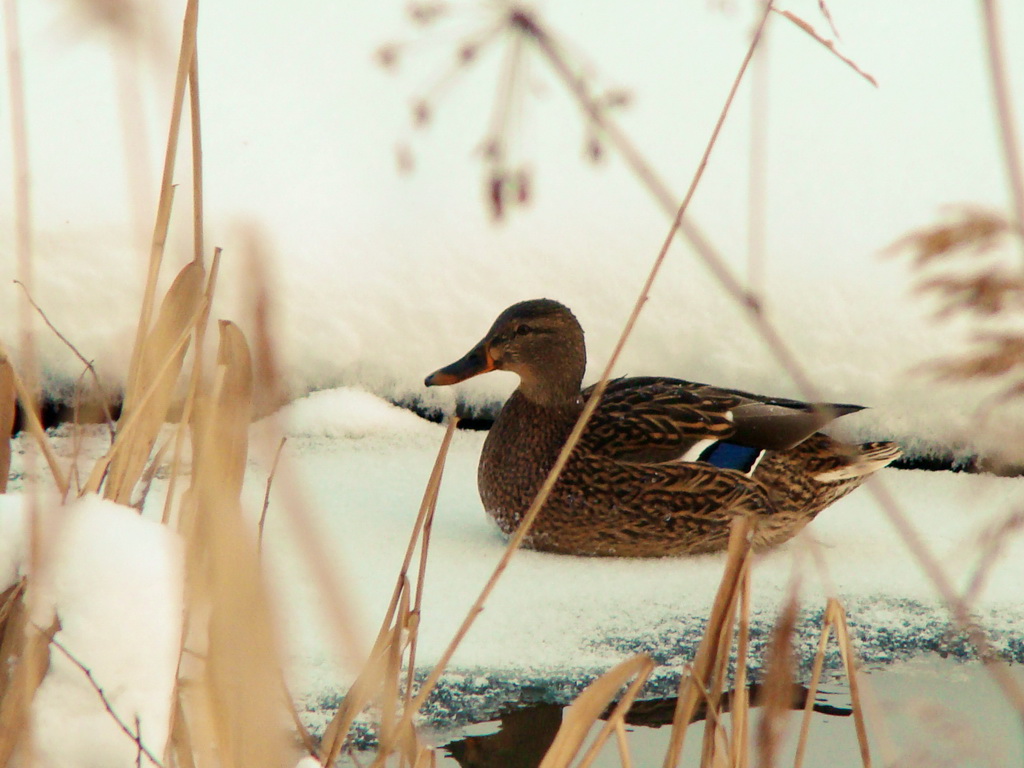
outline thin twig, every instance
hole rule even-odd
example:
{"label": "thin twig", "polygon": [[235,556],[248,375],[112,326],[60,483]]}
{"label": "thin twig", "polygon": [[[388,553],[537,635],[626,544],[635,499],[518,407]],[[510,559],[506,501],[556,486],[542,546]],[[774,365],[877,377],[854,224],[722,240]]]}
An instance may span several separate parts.
{"label": "thin twig", "polygon": [[83,672],[88,681],[99,697],[104,707],[124,733],[136,743],[140,751],[156,766],[163,768],[163,763],[142,743],[140,732],[133,732],[120,716],[116,712],[107,696],[96,680],[92,672],[59,641],[38,625],[33,624],[34,628],[47,638],[50,644],[58,650],[70,661]]}
{"label": "thin twig", "polygon": [[264,527],[269,505],[270,495],[272,485],[282,451],[288,437],[283,436],[280,441],[276,450],[269,475],[266,484],[264,499],[260,518],[258,524],[258,552],[262,554],[262,546]]}
{"label": "thin twig", "polygon": [[112,440],[115,435],[114,419],[109,409],[107,394],[91,361],[87,360],[67,337],[62,334],[49,319],[44,311],[34,300],[25,284],[18,280],[12,281],[21,287],[27,300],[36,311],[50,330],[62,341],[83,364],[92,376],[97,388],[100,402]]}
{"label": "thin twig", "polygon": [[803,31],[826,48],[863,78],[877,88],[878,84],[874,77],[863,70],[851,59],[838,52],[834,42],[825,38],[815,31],[811,25],[790,11],[786,10],[782,11],[776,10],[775,12],[786,18]]}

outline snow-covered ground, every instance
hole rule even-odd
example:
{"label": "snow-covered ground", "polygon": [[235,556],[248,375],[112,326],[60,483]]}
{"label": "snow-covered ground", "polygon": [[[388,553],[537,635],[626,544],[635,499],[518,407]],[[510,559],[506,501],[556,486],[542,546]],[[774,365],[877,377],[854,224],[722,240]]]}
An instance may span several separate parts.
{"label": "snow-covered ground", "polygon": [[[287,483],[297,484],[314,519],[317,540],[352,608],[351,615],[367,649],[388,601],[443,429],[364,392],[344,389],[315,393],[253,427],[253,447],[274,443],[267,439],[282,424],[288,436],[266,518],[264,549],[287,642],[292,683],[314,729],[321,727],[353,672],[339,664],[338,643],[324,624],[323,597],[308,566],[317,553],[301,549],[294,534]],[[649,651],[659,664],[650,693],[670,693],[682,664],[691,659],[722,570],[723,556],[647,560],[578,558],[522,551],[515,558],[449,667],[439,699],[427,714],[447,723],[492,716],[502,704],[526,697],[564,701],[592,677],[635,651]],[[863,662],[878,666],[936,651],[962,658],[972,656],[967,643],[949,628],[949,613],[873,498],[863,488],[825,511],[797,540],[757,558],[753,576],[753,657],[758,659],[780,603],[796,578],[803,606],[799,636],[801,663],[806,675],[827,595],[835,594],[845,603]],[[427,670],[439,657],[503,551],[504,541],[483,513],[475,488],[475,471],[483,433],[458,432],[449,453],[432,536],[417,663]],[[1024,500],[1021,479],[942,472],[884,470],[879,477],[959,590],[971,581],[990,536]],[[63,560],[77,591],[57,600],[71,623],[121,629],[143,621],[136,612],[153,601],[135,597],[122,606],[125,623],[105,612],[92,622],[93,605],[74,596],[93,593],[93,550],[100,545],[110,563],[132,572],[141,550],[174,553],[156,525],[94,503],[72,519],[91,520],[99,544],[82,548],[68,545]],[[991,634],[995,648],[1018,663],[1024,662],[1024,611],[1019,589],[1024,580],[1024,537],[1013,531],[1004,535],[972,604],[974,616]],[[172,582],[156,585],[160,624],[177,638],[173,614],[176,559],[156,568]],[[255,447],[245,494],[254,525],[262,504],[268,464]],[[97,668],[119,648],[68,634],[66,643]],[[163,484],[156,482],[147,507],[159,515]],[[142,544],[136,528],[161,540]],[[17,504],[9,501],[0,511],[9,520]],[[117,689],[116,664],[106,685]],[[23,469],[26,455],[18,454],[15,471]],[[133,673],[123,666],[127,688]],[[815,549],[826,568],[816,566]],[[132,588],[148,588],[142,578]]]}

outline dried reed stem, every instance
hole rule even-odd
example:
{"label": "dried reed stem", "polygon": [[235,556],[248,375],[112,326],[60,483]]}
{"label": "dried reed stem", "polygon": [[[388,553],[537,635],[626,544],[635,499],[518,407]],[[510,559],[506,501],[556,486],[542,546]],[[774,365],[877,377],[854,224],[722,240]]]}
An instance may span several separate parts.
{"label": "dried reed stem", "polygon": [[202,265],[205,256],[204,239],[203,171],[199,87],[198,56],[198,48],[194,46],[191,58],[188,79],[190,103],[190,126],[192,162],[194,260]]}
{"label": "dried reed stem", "polygon": [[11,449],[11,440],[16,417],[17,392],[15,387],[13,366],[7,358],[0,357],[0,494],[6,493],[12,456]]}
{"label": "dried reed stem", "polygon": [[128,442],[127,438],[144,419],[146,412],[146,406],[160,387],[161,382],[175,363],[178,353],[182,351],[189,341],[195,324],[202,315],[203,309],[202,305],[188,321],[169,351],[153,379],[129,414],[125,424],[120,427],[118,437],[108,454],[97,462],[82,493],[96,493],[111,462]]}
{"label": "dried reed stem", "polygon": [[171,114],[156,220],[154,227],[147,277],[128,377],[128,388],[131,390],[140,371],[144,340],[148,332],[155,302],[157,283],[168,233],[174,190],[173,178],[178,146],[186,83],[195,53],[198,12],[198,0],[188,0],[183,21],[183,29]]}
{"label": "dried reed stem", "polygon": [[863,768],[871,768],[871,761],[867,733],[860,694],[853,646],[846,621],[845,612],[838,600],[832,599],[828,602],[833,614],[833,620],[840,651],[849,683],[856,731],[862,760]]}
{"label": "dried reed stem", "polygon": [[750,551],[752,521],[745,517],[737,517],[732,522],[728,549],[722,578],[717,591],[707,625],[694,659],[692,671],[681,679],[673,721],[669,747],[663,764],[665,768],[675,768],[680,760],[687,730],[692,720],[701,689],[706,689],[705,681],[709,679],[715,662],[715,653],[721,644],[721,638],[729,622],[729,615],[735,608],[738,590]]}
{"label": "dried reed stem", "polygon": [[744,569],[740,587],[740,611],[737,644],[736,677],[734,683],[734,703],[732,709],[733,738],[731,768],[746,768],[749,762],[748,736],[749,732],[749,692],[747,686],[747,662],[749,651],[750,603],[751,583],[751,570],[749,565]]}
{"label": "dried reed stem", "polygon": [[988,60],[1006,168],[1014,209],[1015,228],[1019,244],[1024,252],[1024,167],[1021,160],[1008,79],[1004,63],[1004,56],[998,15],[997,0],[980,0],[981,4]]}
{"label": "dried reed stem", "polygon": [[959,595],[938,560],[930,550],[889,492],[876,476],[871,476],[865,485],[876,500],[921,569],[933,584],[949,610],[955,623],[964,631],[977,650],[980,658],[995,683],[1017,714],[1022,730],[1024,730],[1024,691],[1010,673],[1008,666],[993,651],[984,632],[971,618],[968,606]]}
{"label": "dried reed stem", "polygon": [[[434,464],[409,541],[393,594],[368,660],[325,731],[318,756],[322,765],[332,765],[343,747],[353,720],[371,696],[382,674],[383,659],[392,645],[397,646],[401,641],[401,633],[407,622],[401,619],[396,622],[396,615],[402,616],[401,606],[407,599],[409,581],[407,575],[420,538],[432,518],[448,452],[459,419],[453,418],[449,422]],[[411,740],[413,709],[407,695],[402,718],[395,723],[393,730],[396,739]],[[409,615],[406,601],[405,619]],[[416,632],[415,625],[411,631]]]}
{"label": "dried reed stem", "polygon": [[642,667],[623,695],[619,699],[613,710],[607,718],[605,724],[577,765],[577,768],[589,768],[597,758],[604,745],[613,732],[617,734],[623,726],[625,717],[641,690],[655,666],[652,659],[645,657],[647,662]]}
{"label": "dried reed stem", "polygon": [[[600,735],[600,746],[609,736],[614,725],[612,718],[621,720],[639,690],[654,667],[653,660],[645,654],[638,654],[620,663],[590,684],[564,711],[562,723],[552,743],[540,764],[539,768],[561,768],[569,763],[578,752],[591,727],[627,680],[634,678]],[[586,763],[581,762],[581,767],[589,763],[597,753],[591,750],[585,757]]]}
{"label": "dried reed stem", "polygon": [[[4,0],[4,25],[10,119],[15,231],[14,251],[16,255],[18,276],[23,285],[33,286],[32,259],[32,221],[31,182],[24,75],[17,0]],[[35,394],[37,371],[29,308],[23,305],[20,312],[21,334],[20,350],[22,358],[20,363],[25,373],[31,398],[23,401],[23,408],[33,411],[37,409]]]}
{"label": "dried reed stem", "polygon": [[[66,497],[70,484],[59,463],[40,420],[37,410],[34,406],[34,398],[27,385],[12,365],[10,369],[10,374],[21,404],[26,428],[35,439],[43,454],[55,483],[60,493],[62,498]],[[10,360],[9,354],[4,346],[0,342],[0,360]]]}
{"label": "dried reed stem", "polygon": [[831,609],[831,597],[823,615],[822,626],[817,649],[814,659],[800,729],[794,762],[794,768],[802,768],[814,705],[822,672],[826,648],[831,631],[833,613]]}
{"label": "dried reed stem", "polygon": [[161,522],[166,525],[170,520],[181,463],[181,455],[184,448],[185,430],[192,421],[202,382],[202,355],[209,316],[218,279],[222,252],[222,247],[215,248],[204,294],[205,302],[196,325],[195,335],[196,341],[190,380],[178,425],[175,434],[175,447],[172,456],[170,475]]}

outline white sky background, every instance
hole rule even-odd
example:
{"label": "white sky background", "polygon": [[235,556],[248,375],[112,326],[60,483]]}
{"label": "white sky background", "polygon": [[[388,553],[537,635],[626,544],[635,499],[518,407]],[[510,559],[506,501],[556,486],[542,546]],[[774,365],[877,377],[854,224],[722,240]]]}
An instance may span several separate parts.
{"label": "white sky background", "polygon": [[[563,88],[531,51],[527,92],[517,112],[515,154],[533,173],[533,202],[494,227],[484,206],[481,147],[492,111],[501,56],[494,48],[436,103],[432,122],[420,132],[411,128],[411,102],[442,74],[463,39],[493,17],[493,6],[457,5],[449,19],[426,31],[408,22],[402,5],[319,2],[282,4],[205,3],[201,10],[199,41],[208,247],[225,246],[218,313],[246,323],[247,237],[255,232],[270,258],[281,345],[290,381],[297,391],[346,381],[397,395],[419,394],[423,375],[467,351],[506,304],[545,295],[569,303],[588,331],[592,379],[602,366],[666,232],[667,219],[613,153],[596,168],[584,159],[584,128]],[[878,252],[911,229],[935,221],[944,206],[967,203],[1006,208],[1007,190],[976,2],[833,2],[829,5],[842,37],[839,48],[879,80],[878,90],[782,17],[773,18],[768,39],[766,131],[766,287],[772,316],[829,399],[874,405],[863,431],[928,436],[947,443],[957,439],[978,394],[938,387],[905,371],[953,344],[948,329],[929,326],[919,302],[909,301],[906,261],[881,260]],[[127,139],[119,113],[118,69],[105,33],[84,23],[72,4],[22,4],[33,188],[35,297],[58,326],[113,380],[123,376],[142,286],[163,151],[183,3],[174,2],[147,20],[147,52],[128,66],[147,106]],[[689,2],[625,4],[548,0],[538,12],[582,57],[600,88],[627,88],[634,100],[619,116],[628,135],[682,197],[747,45],[754,4]],[[623,373],[662,373],[785,395],[798,393],[687,248],[676,245],[618,370]],[[738,274],[745,271],[752,99],[749,86],[741,91],[690,211]],[[167,259],[167,281],[190,256],[188,144],[179,155],[174,231]],[[10,184],[0,187],[0,306],[17,306]],[[1008,66],[1019,107],[1024,93],[1024,7],[1001,3]],[[40,334],[44,365],[57,376],[77,377],[77,362],[47,333]],[[374,63],[374,51],[390,41],[411,41],[392,75]],[[492,376],[466,386],[470,392],[493,395],[512,387],[511,377]],[[409,141],[417,164],[411,176],[396,171],[395,147]],[[812,1],[783,4],[832,36]],[[0,136],[0,175],[11,178],[7,121]],[[19,315],[3,312],[0,337],[13,344]],[[126,147],[142,144],[141,163],[126,163]]]}

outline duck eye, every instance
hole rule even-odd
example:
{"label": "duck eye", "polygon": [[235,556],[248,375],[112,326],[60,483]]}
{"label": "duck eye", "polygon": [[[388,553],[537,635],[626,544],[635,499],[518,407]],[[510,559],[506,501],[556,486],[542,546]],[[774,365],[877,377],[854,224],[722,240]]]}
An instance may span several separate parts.
{"label": "duck eye", "polygon": [[516,329],[516,335],[525,335],[531,333],[533,330],[529,325],[523,324]]}

